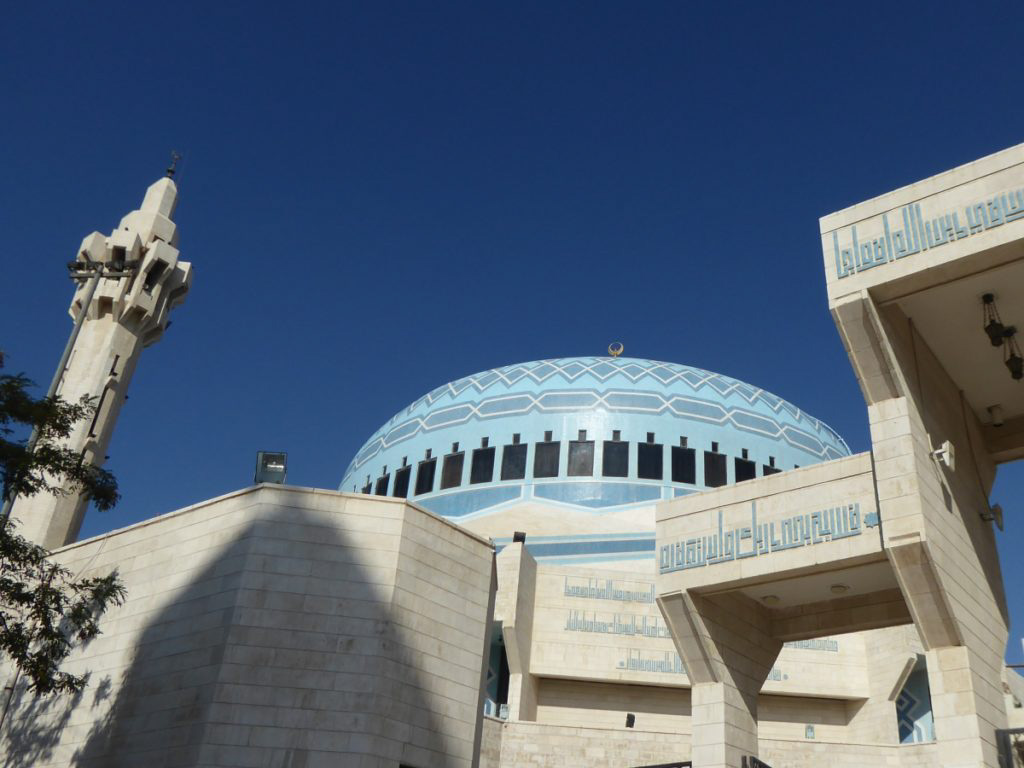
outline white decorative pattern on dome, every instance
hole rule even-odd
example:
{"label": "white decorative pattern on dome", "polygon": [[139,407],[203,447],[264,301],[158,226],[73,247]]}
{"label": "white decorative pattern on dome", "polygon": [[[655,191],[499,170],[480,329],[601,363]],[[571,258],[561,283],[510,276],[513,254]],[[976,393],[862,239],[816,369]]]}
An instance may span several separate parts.
{"label": "white decorative pattern on dome", "polygon": [[346,470],[346,480],[383,451],[421,434],[476,421],[517,417],[533,413],[561,414],[599,410],[613,413],[659,415],[729,427],[790,445],[821,461],[849,455],[849,447],[831,428],[792,404],[764,390],[735,379],[690,366],[630,358],[594,357],[550,359],[506,366],[464,377],[434,389],[398,413],[367,441]]}

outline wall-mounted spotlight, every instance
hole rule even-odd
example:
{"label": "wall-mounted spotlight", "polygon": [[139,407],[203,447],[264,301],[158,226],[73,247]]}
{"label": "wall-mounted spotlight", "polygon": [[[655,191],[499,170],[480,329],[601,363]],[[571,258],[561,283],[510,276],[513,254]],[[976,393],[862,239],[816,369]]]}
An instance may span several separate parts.
{"label": "wall-mounted spotlight", "polygon": [[1016,328],[1012,326],[1004,330],[1004,362],[1014,380],[1019,380],[1024,378],[1024,357],[1022,357],[1020,348],[1015,337],[1016,332]]}
{"label": "wall-mounted spotlight", "polygon": [[998,347],[1003,344],[1004,328],[998,313],[995,303],[994,294],[990,293],[985,293],[982,298],[983,304],[983,327],[993,347]]}
{"label": "wall-mounted spotlight", "polygon": [[994,404],[987,408],[990,418],[990,422],[993,427],[1001,427],[1004,423],[1003,410],[1000,404]]}
{"label": "wall-mounted spotlight", "polygon": [[626,715],[625,728],[633,728],[635,725],[635,721],[636,719],[635,714],[631,713],[627,713]]}
{"label": "wall-mounted spotlight", "polygon": [[526,538],[526,533],[521,531],[515,531],[513,535],[513,543],[521,543],[525,544]]}
{"label": "wall-mounted spotlight", "polygon": [[931,455],[937,460],[942,461],[951,471],[955,471],[955,455],[954,446],[951,441],[947,440],[938,448],[933,450]]}
{"label": "wall-mounted spotlight", "polygon": [[1000,531],[1003,531],[1003,510],[999,504],[995,504],[986,512],[981,512],[981,518],[987,522],[993,522]]}

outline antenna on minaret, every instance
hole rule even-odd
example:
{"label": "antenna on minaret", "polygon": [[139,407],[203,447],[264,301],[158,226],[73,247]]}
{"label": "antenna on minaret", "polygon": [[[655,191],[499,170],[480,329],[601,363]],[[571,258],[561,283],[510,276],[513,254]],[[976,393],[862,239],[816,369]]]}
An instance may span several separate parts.
{"label": "antenna on minaret", "polygon": [[176,151],[172,150],[171,155],[171,163],[166,170],[166,176],[171,179],[175,175],[177,163],[182,159],[181,155]]}

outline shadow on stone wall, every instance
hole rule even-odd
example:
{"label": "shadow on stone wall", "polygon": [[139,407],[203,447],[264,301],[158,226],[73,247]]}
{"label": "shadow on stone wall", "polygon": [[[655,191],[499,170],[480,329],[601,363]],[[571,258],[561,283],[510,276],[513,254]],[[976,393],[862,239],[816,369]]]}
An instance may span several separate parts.
{"label": "shadow on stone wall", "polygon": [[[362,751],[382,735],[406,744],[381,757],[427,768],[431,758],[407,745],[415,739],[419,748],[434,751],[434,765],[444,761],[445,744],[440,721],[413,667],[405,665],[415,654],[402,643],[402,630],[393,624],[390,605],[380,602],[364,567],[350,562],[292,559],[283,562],[301,570],[300,562],[310,562],[319,593],[315,598],[302,591],[302,576],[280,573],[267,580],[260,575],[283,563],[266,554],[269,539],[286,548],[346,547],[343,532],[323,524],[301,510],[275,510],[264,519],[253,521],[147,624],[120,679],[96,681],[74,699],[38,699],[21,690],[16,698],[2,740],[8,766],[20,768],[50,764],[95,768],[137,768],[141,766],[260,765],[301,768],[318,753]],[[82,739],[66,728],[74,711],[81,721],[81,706],[96,709],[113,688],[113,703]],[[290,648],[260,643],[290,625],[300,634]],[[298,544],[281,536],[284,530],[305,533]],[[339,753],[338,766],[347,759]]]}
{"label": "shadow on stone wall", "polygon": [[49,762],[73,711],[79,706],[85,695],[85,690],[69,696],[35,697],[29,691],[23,679],[17,683],[10,706],[10,724],[4,734],[4,765],[10,768],[29,768]]}

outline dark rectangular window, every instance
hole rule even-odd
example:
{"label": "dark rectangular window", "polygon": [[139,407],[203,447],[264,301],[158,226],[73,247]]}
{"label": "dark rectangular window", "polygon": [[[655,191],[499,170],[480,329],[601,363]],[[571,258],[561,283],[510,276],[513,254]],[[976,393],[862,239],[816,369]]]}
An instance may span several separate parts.
{"label": "dark rectangular window", "polygon": [[629,461],[629,443],[624,441],[604,441],[603,448],[602,475],[608,477],[627,477]]}
{"label": "dark rectangular window", "polygon": [[372,481],[368,478],[365,487],[364,485],[361,492],[364,494],[371,494],[373,489],[373,485]]}
{"label": "dark rectangular window", "polygon": [[781,469],[774,466],[768,465],[762,465],[762,475],[767,476],[775,474],[781,472]]}
{"label": "dark rectangular window", "polygon": [[97,437],[96,429],[97,425],[101,418],[106,416],[106,411],[109,410],[109,397],[112,393],[112,389],[108,386],[102,393],[99,403],[96,407],[89,431],[89,437]]}
{"label": "dark rectangular window", "polygon": [[644,479],[661,480],[663,477],[663,444],[649,443],[638,443],[638,478]]}
{"label": "dark rectangular window", "polygon": [[704,479],[706,487],[718,487],[727,484],[727,470],[726,455],[722,454],[704,451]]}
{"label": "dark rectangular window", "polygon": [[385,474],[378,478],[375,487],[375,495],[382,496],[386,496],[390,478],[390,474]]}
{"label": "dark rectangular window", "polygon": [[527,444],[523,443],[514,443],[509,445],[505,445],[503,449],[503,455],[501,469],[501,480],[517,480],[525,478],[527,458]]}
{"label": "dark rectangular window", "polygon": [[395,480],[392,492],[393,497],[408,498],[408,493],[411,470],[411,466],[405,466],[395,471]]}
{"label": "dark rectangular window", "polygon": [[736,483],[756,478],[756,466],[755,462],[744,458],[734,458],[735,479]]}
{"label": "dark rectangular window", "polygon": [[685,447],[673,446],[671,454],[672,458],[672,482],[692,484],[696,484],[696,470],[695,449]]}
{"label": "dark rectangular window", "polygon": [[465,456],[464,452],[450,454],[445,456],[443,462],[440,488],[443,490],[448,488],[457,487],[461,484],[464,461]]}
{"label": "dark rectangular window", "polygon": [[559,472],[560,446],[560,442],[539,442],[535,444],[535,451],[533,475],[536,478],[542,478],[557,477]]}
{"label": "dark rectangular window", "polygon": [[470,479],[471,484],[492,482],[495,457],[495,447],[486,447],[473,450]]}
{"label": "dark rectangular window", "polygon": [[433,489],[436,466],[436,459],[434,458],[419,462],[415,488],[415,495],[419,495],[431,492]]}
{"label": "dark rectangular window", "polygon": [[568,470],[568,476],[592,476],[594,467],[594,441],[569,441],[569,447]]}

